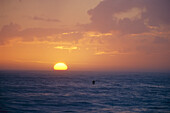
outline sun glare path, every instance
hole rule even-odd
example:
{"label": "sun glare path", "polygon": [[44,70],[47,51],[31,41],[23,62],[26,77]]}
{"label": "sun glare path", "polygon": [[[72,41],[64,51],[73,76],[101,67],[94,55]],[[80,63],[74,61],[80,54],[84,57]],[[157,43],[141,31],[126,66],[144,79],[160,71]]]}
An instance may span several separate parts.
{"label": "sun glare path", "polygon": [[54,66],[54,70],[67,70],[68,68],[66,64],[64,63],[56,63]]}

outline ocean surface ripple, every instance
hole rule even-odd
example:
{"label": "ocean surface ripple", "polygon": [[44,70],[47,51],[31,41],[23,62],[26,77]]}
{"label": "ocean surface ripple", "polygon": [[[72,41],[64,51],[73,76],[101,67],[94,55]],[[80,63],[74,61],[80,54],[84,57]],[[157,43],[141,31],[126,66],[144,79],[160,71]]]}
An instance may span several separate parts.
{"label": "ocean surface ripple", "polygon": [[[145,73],[129,73],[107,72],[91,72],[57,71],[0,71],[0,113],[61,113],[65,112],[92,113],[149,113],[170,113],[170,73]],[[92,83],[93,79],[96,81],[94,85]]]}

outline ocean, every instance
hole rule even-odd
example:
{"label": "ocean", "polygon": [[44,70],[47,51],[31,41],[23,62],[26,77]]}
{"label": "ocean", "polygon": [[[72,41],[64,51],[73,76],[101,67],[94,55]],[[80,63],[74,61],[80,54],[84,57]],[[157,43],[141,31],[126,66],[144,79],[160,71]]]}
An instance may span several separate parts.
{"label": "ocean", "polygon": [[[0,113],[61,113],[65,112],[80,113],[170,113],[170,73],[146,72],[141,73],[135,72],[101,72],[61,71],[0,71]],[[94,79],[95,84],[91,84]]]}

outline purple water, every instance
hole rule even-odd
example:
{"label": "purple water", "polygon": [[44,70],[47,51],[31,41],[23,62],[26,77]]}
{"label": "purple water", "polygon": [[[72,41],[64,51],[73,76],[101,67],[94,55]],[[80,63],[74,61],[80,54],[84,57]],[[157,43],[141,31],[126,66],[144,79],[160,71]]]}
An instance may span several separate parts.
{"label": "purple water", "polygon": [[[170,73],[132,73],[98,72],[77,72],[69,71],[63,72],[51,71],[0,71],[0,112],[5,113],[56,113],[68,112],[89,113],[100,113],[98,112],[107,113],[111,112],[118,113],[144,113],[142,112],[151,113],[170,113]],[[93,86],[92,81],[95,80],[95,84]]]}

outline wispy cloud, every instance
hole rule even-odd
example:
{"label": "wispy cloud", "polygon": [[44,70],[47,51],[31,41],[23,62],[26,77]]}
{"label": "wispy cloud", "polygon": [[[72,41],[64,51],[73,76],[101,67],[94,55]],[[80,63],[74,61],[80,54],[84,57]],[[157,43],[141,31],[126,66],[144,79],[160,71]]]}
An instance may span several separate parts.
{"label": "wispy cloud", "polygon": [[46,18],[35,16],[31,18],[34,20],[40,21],[51,22],[60,22],[60,20],[56,19]]}
{"label": "wispy cloud", "polygon": [[111,52],[99,51],[101,52],[96,52],[95,55],[110,55],[111,56],[123,54],[128,54],[126,53],[125,53],[117,51],[109,51]]}
{"label": "wispy cloud", "polygon": [[53,48],[57,49],[66,50],[75,50],[79,48],[75,46],[69,47],[59,46],[57,46]]}

